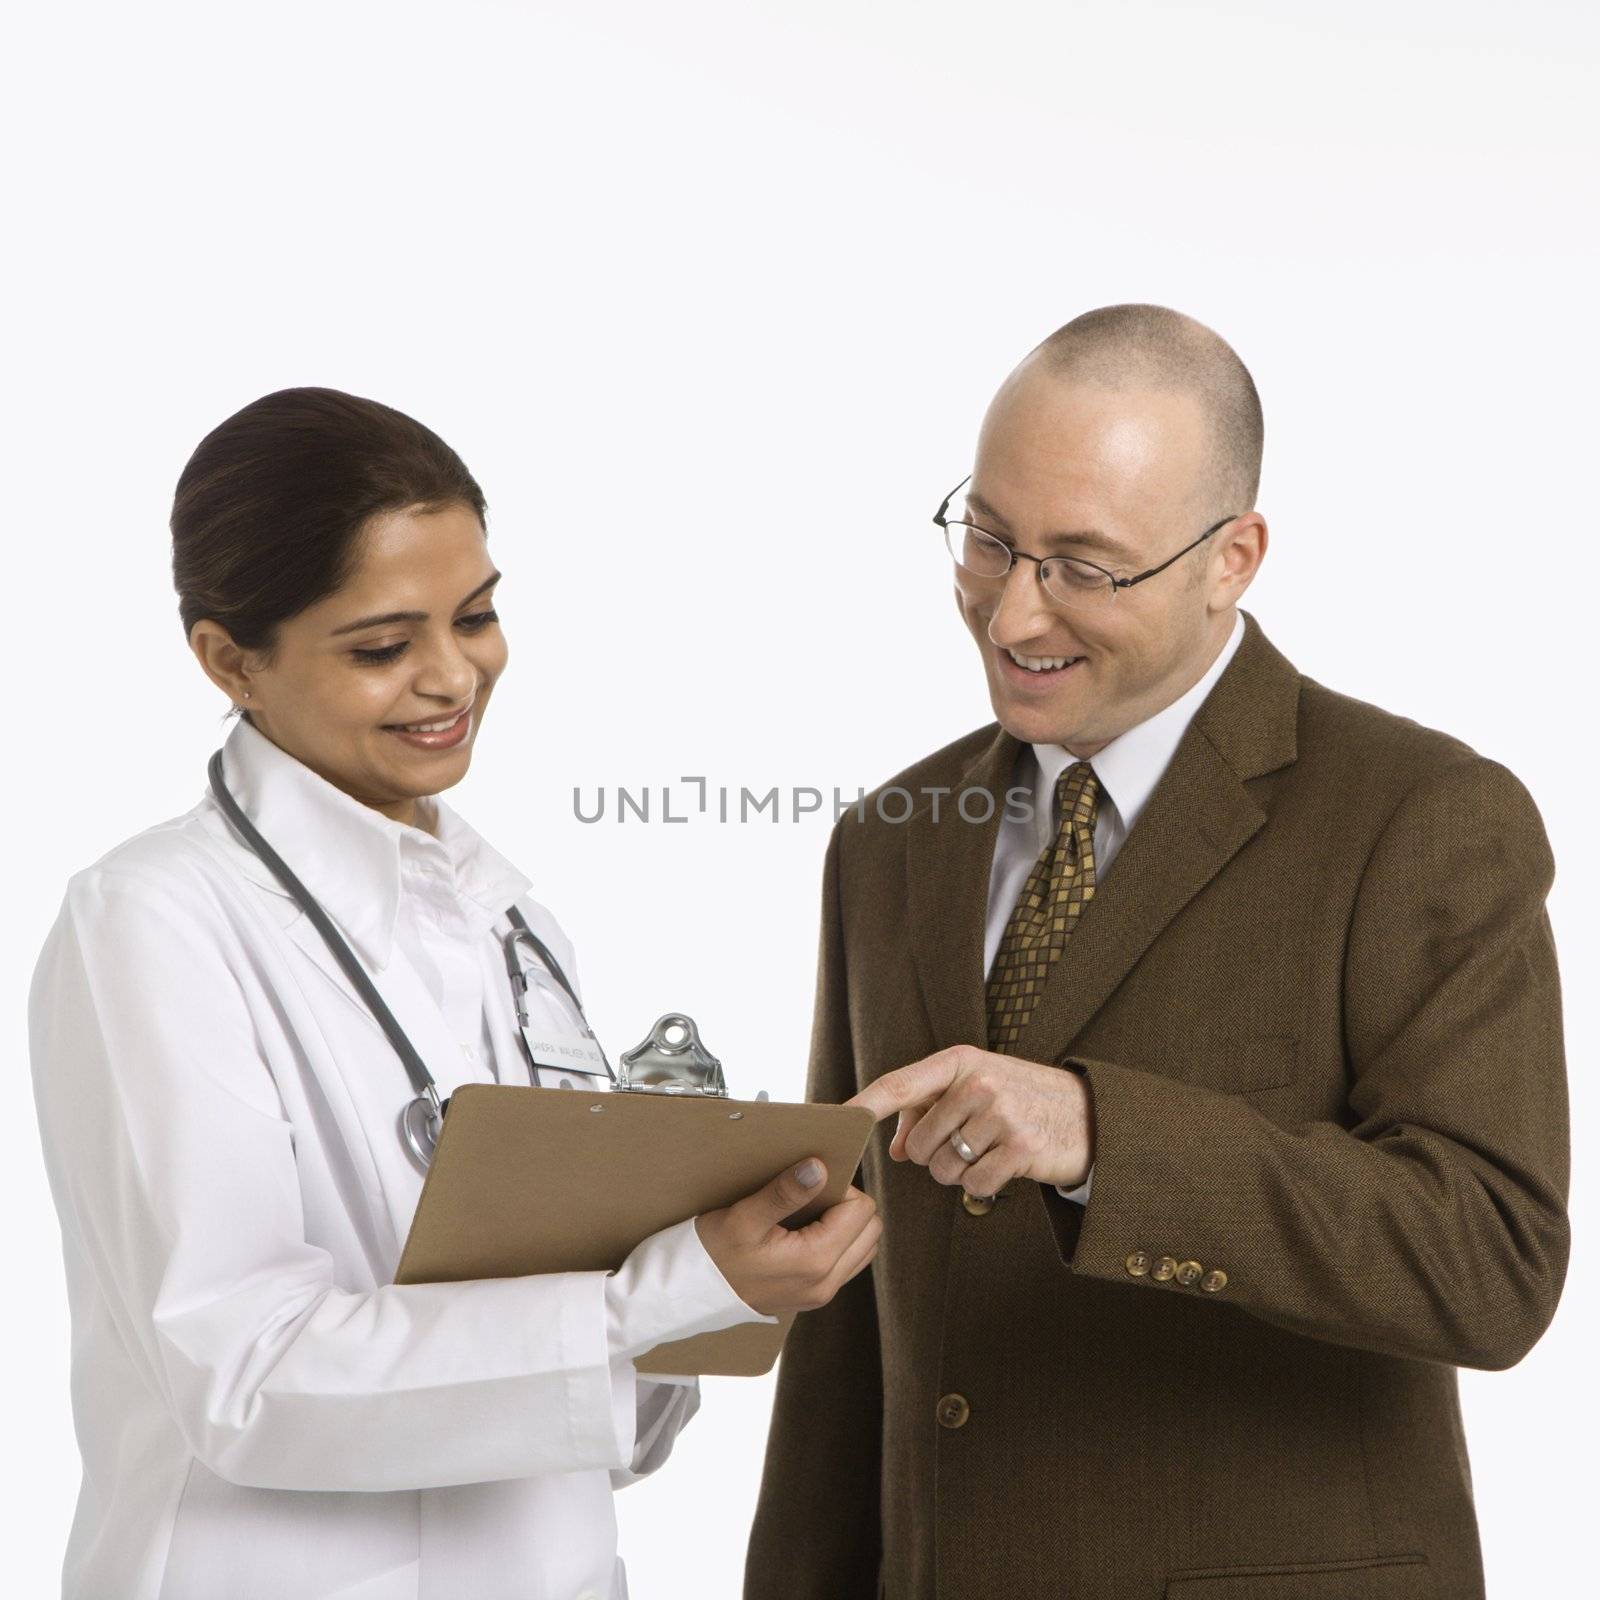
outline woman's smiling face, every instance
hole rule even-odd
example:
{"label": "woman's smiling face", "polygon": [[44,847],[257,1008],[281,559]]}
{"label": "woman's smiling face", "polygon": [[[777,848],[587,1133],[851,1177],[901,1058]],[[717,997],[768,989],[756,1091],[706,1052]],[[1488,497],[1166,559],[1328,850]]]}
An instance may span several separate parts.
{"label": "woman's smiling face", "polygon": [[[456,785],[465,774],[492,688],[506,665],[508,650],[491,598],[498,575],[487,553],[484,528],[472,508],[452,504],[437,510],[410,509],[376,515],[360,534],[358,566],[342,588],[280,624],[272,664],[258,668],[215,621],[197,622],[190,642],[209,674],[244,705],[258,731],[340,789],[398,821],[420,826],[415,801]],[[417,734],[400,730],[454,720],[455,725],[441,732]]]}

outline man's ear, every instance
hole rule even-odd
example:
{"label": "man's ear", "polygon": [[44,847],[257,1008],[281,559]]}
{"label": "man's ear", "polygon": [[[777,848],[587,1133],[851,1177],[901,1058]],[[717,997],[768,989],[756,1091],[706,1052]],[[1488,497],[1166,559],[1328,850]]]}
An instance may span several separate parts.
{"label": "man's ear", "polygon": [[1229,529],[1225,541],[1216,553],[1220,569],[1216,574],[1213,591],[1213,609],[1222,609],[1237,604],[1249,587],[1264,560],[1268,545],[1268,529],[1264,518],[1253,511],[1243,514]]}

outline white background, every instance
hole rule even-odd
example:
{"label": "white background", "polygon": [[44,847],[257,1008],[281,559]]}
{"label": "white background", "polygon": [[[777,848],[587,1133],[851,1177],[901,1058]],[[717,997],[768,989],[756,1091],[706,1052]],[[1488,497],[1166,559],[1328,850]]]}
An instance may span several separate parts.
{"label": "white background", "polygon": [[[330,384],[401,406],[449,439],[485,486],[512,660],[456,804],[523,866],[576,941],[596,1028],[615,1051],[671,1006],[692,1011],[741,1092],[801,1093],[826,822],[582,827],[573,817],[573,785],[868,786],[990,717],[977,660],[957,621],[929,514],[963,472],[990,391],[1035,340],[1089,306],[1143,298],[1185,309],[1224,333],[1254,372],[1268,417],[1262,507],[1274,543],[1249,603],[1276,644],[1317,680],[1455,733],[1517,771],[1542,807],[1559,866],[1551,908],[1564,967],[1574,1114],[1574,1260],[1555,1325],[1518,1368],[1461,1378],[1491,1595],[1562,1593],[1591,1565],[1596,1318],[1593,732],[1595,255],[1594,11],[1577,3],[928,4],[323,4],[51,6],[12,26],[5,92],[8,593],[3,692],[9,725],[4,996],[13,1133],[0,1199],[8,1223],[4,1457],[8,1590],[51,1592],[76,1488],[59,1243],[30,1111],[24,1018],[27,978],[69,872],[198,799],[225,705],[186,651],[169,582],[166,522],[174,480],[199,437],[243,403],[282,385]],[[734,1596],[764,1442],[771,1383],[708,1380],[705,1405],[664,1473],[618,1500],[635,1596]]]}

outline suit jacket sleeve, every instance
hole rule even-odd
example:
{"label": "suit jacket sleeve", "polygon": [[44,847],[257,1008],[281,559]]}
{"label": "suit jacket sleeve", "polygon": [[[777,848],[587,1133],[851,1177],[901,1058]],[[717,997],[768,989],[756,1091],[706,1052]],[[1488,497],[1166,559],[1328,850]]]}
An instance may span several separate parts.
{"label": "suit jacket sleeve", "polygon": [[[1545,903],[1554,867],[1536,807],[1514,775],[1478,758],[1433,774],[1406,795],[1380,837],[1363,872],[1347,940],[1342,996],[1350,1120],[1277,1124],[1240,1098],[1118,1062],[1071,1059],[1092,1087],[1096,1181],[1086,1209],[1046,1199],[1063,1257],[1074,1272],[1122,1283],[1138,1293],[1195,1293],[1313,1338],[1398,1356],[1497,1370],[1521,1360],[1550,1322],[1563,1284],[1568,1256],[1569,1129],[1557,965]],[[1139,1250],[1223,1268],[1227,1283],[1215,1292],[1129,1273],[1128,1257]]]}
{"label": "suit jacket sleeve", "polygon": [[[882,1391],[877,1319],[870,1267],[851,1280],[828,1306],[800,1315],[789,1332],[780,1362],[762,1482],[748,1549],[744,1600],[877,1600],[880,1545],[879,1491]],[[836,826],[826,856],[818,980],[807,1088],[808,1100],[840,1103],[856,1092],[840,911],[839,863],[840,831]]]}

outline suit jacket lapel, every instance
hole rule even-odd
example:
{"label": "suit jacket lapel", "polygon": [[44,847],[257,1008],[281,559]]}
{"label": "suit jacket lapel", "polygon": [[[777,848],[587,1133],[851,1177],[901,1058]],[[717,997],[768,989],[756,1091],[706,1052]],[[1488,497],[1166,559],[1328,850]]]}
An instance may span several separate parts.
{"label": "suit jacket lapel", "polygon": [[[939,1047],[962,1043],[986,1046],[983,955],[988,889],[996,835],[1022,744],[996,724],[991,738],[956,783],[953,793],[940,796],[937,822],[931,801],[918,808],[906,825],[907,872],[910,939],[923,996]],[[963,792],[988,791],[993,802],[988,820],[968,823],[957,807]],[[975,799],[967,802],[968,813],[978,815],[983,805]]]}
{"label": "suit jacket lapel", "polygon": [[[1246,637],[1196,716],[1060,958],[1015,1051],[1023,1059],[1058,1061],[1158,935],[1264,824],[1266,814],[1245,786],[1248,780],[1279,769],[1294,760],[1300,676],[1245,613]],[[911,938],[923,994],[939,1046],[964,1043],[987,1047],[982,958],[990,871],[1000,811],[1022,745],[998,727],[960,782],[968,788],[986,787],[996,797],[995,815],[983,826],[960,822],[947,796],[937,825],[925,806],[908,823],[908,901],[912,915]]]}
{"label": "suit jacket lapel", "polygon": [[1158,935],[1262,825],[1266,816],[1208,742],[1191,725],[1136,825],[1123,844],[1106,879],[1082,913],[1071,939],[1048,977],[1043,994],[1014,1048],[1021,1059],[1051,1062],[1061,1057]]}
{"label": "suit jacket lapel", "polygon": [[1020,1058],[1048,1062],[1058,1061],[1159,934],[1261,828],[1267,815],[1246,787],[1246,781],[1280,768],[1295,759],[1299,674],[1266,639],[1253,617],[1246,614],[1246,633],[1237,652],[1187,729],[1168,767],[1080,920],[1015,1048]]}

